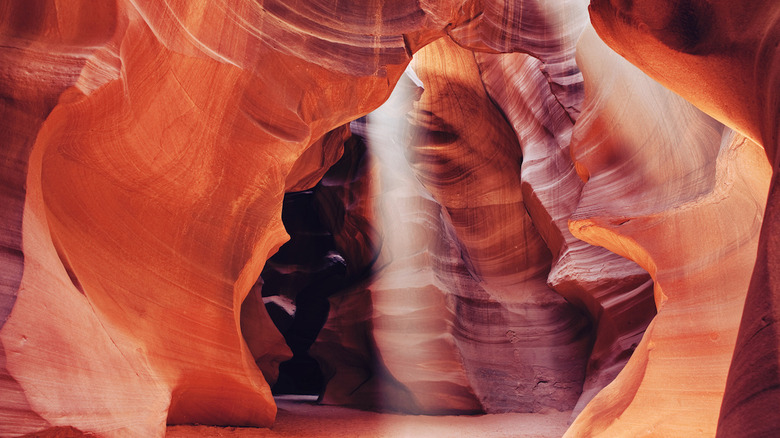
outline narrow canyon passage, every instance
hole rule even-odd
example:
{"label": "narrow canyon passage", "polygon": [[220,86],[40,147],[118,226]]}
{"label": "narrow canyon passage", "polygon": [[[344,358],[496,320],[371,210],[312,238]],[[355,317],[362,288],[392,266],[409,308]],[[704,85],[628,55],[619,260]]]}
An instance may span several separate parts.
{"label": "narrow canyon passage", "polygon": [[0,436],[283,436],[406,436],[703,436],[777,433],[780,417],[770,408],[776,395],[775,268],[776,187],[769,189],[777,164],[779,6],[770,1],[739,4],[675,0],[632,2],[569,0],[294,2],[279,0],[111,0],[100,6],[81,0],[9,0],[0,5],[0,364]]}

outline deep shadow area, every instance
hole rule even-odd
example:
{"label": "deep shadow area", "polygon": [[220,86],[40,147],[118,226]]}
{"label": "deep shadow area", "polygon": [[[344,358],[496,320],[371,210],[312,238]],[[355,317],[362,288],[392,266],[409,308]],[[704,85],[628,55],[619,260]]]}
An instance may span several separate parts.
{"label": "deep shadow area", "polygon": [[267,262],[258,281],[262,286],[262,297],[269,315],[293,353],[293,358],[280,364],[278,379],[272,388],[273,394],[321,394],[325,383],[319,363],[308,353],[327,319],[329,311],[329,297],[365,277],[370,271],[378,250],[376,232],[365,218],[350,211],[352,198],[358,190],[351,185],[362,184],[362,176],[366,162],[366,148],[361,137],[353,136],[344,145],[345,153],[314,188],[306,191],[286,193],[283,205],[282,220],[290,239]]}
{"label": "deep shadow area", "polygon": [[[277,304],[280,300],[266,300],[266,309],[293,353],[292,359],[280,365],[278,380],[272,389],[275,394],[319,394],[323,386],[322,374],[317,363],[308,353],[327,317],[329,309],[328,297],[344,287],[346,276],[346,262],[336,249],[333,237],[320,220],[314,205],[315,190],[285,194],[282,219],[290,239],[267,263],[261,275],[263,283],[262,294],[264,298],[277,297],[288,300],[295,305],[283,307]],[[293,308],[295,313],[288,313]]]}

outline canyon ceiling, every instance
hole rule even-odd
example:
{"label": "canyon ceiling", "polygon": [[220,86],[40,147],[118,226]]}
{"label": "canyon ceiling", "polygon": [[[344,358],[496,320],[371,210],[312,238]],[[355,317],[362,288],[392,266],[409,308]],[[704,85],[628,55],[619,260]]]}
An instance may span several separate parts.
{"label": "canyon ceiling", "polygon": [[780,4],[775,0],[467,0],[222,0],[195,2],[184,0],[5,0],[0,9],[0,436],[82,433],[106,436],[164,436],[167,423],[270,427],[277,412],[271,389],[292,354],[316,361],[325,384],[320,402],[414,414],[453,414],[573,411],[567,436],[768,436],[780,432],[780,194],[777,183],[780,106]]}

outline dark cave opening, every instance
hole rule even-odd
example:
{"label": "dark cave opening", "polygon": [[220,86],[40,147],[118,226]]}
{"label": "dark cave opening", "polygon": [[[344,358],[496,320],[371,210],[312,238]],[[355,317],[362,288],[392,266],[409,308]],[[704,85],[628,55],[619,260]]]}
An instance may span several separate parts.
{"label": "dark cave opening", "polygon": [[[309,355],[308,351],[327,319],[329,308],[328,297],[345,286],[346,276],[346,262],[337,249],[333,237],[319,218],[315,205],[315,189],[285,194],[282,218],[290,238],[266,264],[260,278],[264,282],[262,291],[267,311],[285,339],[293,354],[293,358],[280,364],[279,377],[272,389],[275,394],[319,394],[323,385],[322,373],[316,361]],[[294,303],[294,313],[290,314],[275,300],[266,299],[274,296],[286,298]]]}
{"label": "dark cave opening", "polygon": [[364,183],[361,178],[367,159],[365,143],[360,136],[354,135],[344,143],[344,154],[315,187],[304,191],[285,193],[281,219],[290,238],[266,263],[257,284],[261,286],[263,301],[271,319],[284,338],[293,355],[291,359],[279,365],[279,375],[272,387],[273,395],[321,395],[326,382],[320,364],[308,352],[327,320],[330,307],[328,298],[369,274],[377,252],[372,225],[351,211],[354,197],[360,189],[351,186]]}
{"label": "dark cave opening", "polygon": [[[343,156],[312,189],[285,194],[281,219],[290,238],[267,262],[258,281],[266,311],[292,352],[293,358],[278,365],[278,378],[267,378],[275,395],[318,395],[324,403],[357,405],[362,408],[419,413],[446,413],[433,401],[418,404],[412,394],[454,393],[471,404],[457,412],[485,411],[489,413],[537,411],[545,402],[557,409],[573,409],[584,394],[578,409],[615,375],[629,357],[612,357],[614,350],[595,344],[596,331],[626,327],[623,321],[594,322],[582,302],[565,302],[565,294],[545,288],[543,280],[526,284],[520,291],[536,298],[515,297],[503,303],[481,288],[481,276],[464,268],[463,247],[450,222],[452,212],[437,204],[424,212],[435,219],[425,225],[440,233],[437,241],[428,242],[397,219],[400,206],[389,201],[377,201],[396,221],[383,222],[382,209],[373,205],[372,176],[383,191],[404,186],[385,156],[365,144],[372,138],[364,118],[351,123],[352,136],[345,142]],[[385,366],[381,352],[374,343],[371,311],[376,293],[381,299],[389,294],[381,288],[366,290],[380,248],[403,261],[405,246],[393,250],[392,237],[423,239],[416,250],[424,250],[436,260],[431,271],[453,276],[443,305],[452,307],[455,328],[451,333],[458,353],[469,386],[408,387]],[[408,160],[420,148],[429,143],[430,132],[424,130],[418,139],[398,139],[412,128],[401,122],[393,133],[386,133],[380,141],[413,142],[413,146],[392,153]],[[391,336],[409,335],[419,322],[406,318],[380,322],[393,329]],[[392,352],[398,357],[409,357],[410,364],[430,350],[412,346],[403,351]],[[411,286],[419,301],[436,294]],[[404,121],[409,108],[401,107],[392,116]],[[329,333],[346,334],[344,339],[328,339]],[[422,171],[409,169],[412,178],[419,178]],[[354,343],[347,348],[341,348],[346,337]],[[385,270],[382,275],[405,275]],[[619,361],[621,367],[602,367]],[[385,259],[376,269],[387,269]],[[356,312],[367,316],[351,320]],[[559,285],[559,290],[578,285]],[[411,164],[402,161],[405,170]]]}

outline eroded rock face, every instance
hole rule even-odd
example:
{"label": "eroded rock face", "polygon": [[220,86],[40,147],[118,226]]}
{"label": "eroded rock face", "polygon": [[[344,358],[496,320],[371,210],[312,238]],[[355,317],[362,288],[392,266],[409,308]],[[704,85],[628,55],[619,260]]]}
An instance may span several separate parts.
{"label": "eroded rock face", "polygon": [[[577,50],[588,93],[583,114],[575,128],[572,144],[573,157],[588,178],[580,204],[569,225],[573,233],[584,240],[604,246],[641,264],[651,275],[655,283],[655,301],[658,312],[631,359],[616,380],[592,400],[567,432],[570,436],[606,434],[635,435],[644,433],[677,435],[714,434],[729,363],[756,249],[769,173],[758,146],[715,121],[658,84],[609,51],[592,31],[586,31]],[[681,235],[698,235],[695,245],[684,244]],[[679,414],[683,405],[686,415],[672,422],[665,419]],[[652,149],[646,146],[652,136]]]}
{"label": "eroded rock face", "polygon": [[[756,260],[720,413],[718,435],[758,436],[775,434],[780,428],[780,419],[769,406],[775,406],[780,400],[777,353],[780,343],[774,327],[780,313],[776,305],[780,289],[772,273],[777,271],[779,249],[775,238],[778,219],[777,169],[778,125],[780,107],[777,44],[780,39],[780,6],[772,1],[740,4],[724,1],[701,2],[669,0],[632,4],[609,1],[593,1],[590,8],[595,27],[608,44],[640,68],[709,114],[763,146],[773,171]],[[751,175],[756,169],[745,169]]]}
{"label": "eroded rock face", "polygon": [[[596,334],[582,394],[574,411],[575,416],[597,392],[612,380],[623,367],[638,343],[655,310],[652,300],[652,283],[646,272],[634,263],[600,247],[590,245],[576,238],[569,232],[568,223],[582,196],[583,180],[577,175],[576,164],[572,161],[569,146],[577,118],[582,108],[583,89],[581,76],[576,80],[569,80],[569,87],[561,88],[537,59],[521,54],[497,55],[479,54],[478,59],[486,89],[501,108],[517,134],[523,155],[521,174],[526,207],[536,227],[555,258],[547,277],[547,284],[562,296],[586,311],[596,326]],[[567,96],[572,106],[564,106],[560,96]]]}
{"label": "eroded rock face", "polygon": [[[477,59],[470,53],[443,39],[432,44],[418,54],[413,65],[425,87],[412,115],[416,136],[407,155],[418,179],[446,211],[446,219],[451,223],[464,265],[475,286],[459,283],[447,285],[456,298],[455,338],[471,383],[486,412],[526,411],[531,412],[550,407],[560,410],[572,409],[579,395],[591,342],[591,324],[583,313],[548,288],[546,281],[551,262],[551,254],[527,213],[522,190],[522,151],[514,132],[486,93]],[[442,271],[440,277],[451,276]]]}
{"label": "eroded rock face", "polygon": [[[757,434],[777,429],[775,414],[766,408],[776,396],[775,289],[777,202],[772,190],[760,242],[758,236],[770,172],[757,143],[775,160],[778,137],[778,7],[767,1],[762,8],[721,1],[593,2],[590,13],[605,41],[661,82],[739,133],[732,132],[622,61],[587,29],[585,1],[306,2],[223,0],[196,5],[186,0],[93,2],[7,1],[0,9],[0,132],[5,141],[0,162],[0,390],[0,435],[64,431],[113,435],[162,436],[167,423],[269,426],[276,410],[268,385],[289,352],[265,311],[257,279],[264,264],[287,238],[280,218],[284,193],[307,190],[318,183],[316,207],[333,240],[351,285],[330,299],[330,317],[314,349],[330,382],[322,401],[419,413],[532,412],[546,408],[582,410],[569,431],[570,436],[714,433],[720,413],[720,431],[725,437],[751,424]],[[409,95],[353,128],[377,148],[364,161],[358,152],[327,174],[344,150],[356,152],[347,123],[372,111],[387,99],[413,55],[421,86],[404,78]],[[739,319],[757,249],[759,256],[741,324]]]}
{"label": "eroded rock face", "polygon": [[[270,426],[276,410],[269,389],[255,362],[259,356],[285,354],[278,342],[254,342],[251,352],[241,332],[240,309],[264,262],[286,238],[280,219],[283,192],[313,183],[338,156],[338,151],[317,152],[329,142],[314,143],[332,129],[381,104],[411,56],[403,36],[424,42],[440,33],[455,14],[449,4],[429,5],[428,14],[413,1],[390,8],[341,5],[362,13],[349,15],[355,26],[335,32],[319,18],[335,16],[328,9],[290,10],[281,2],[224,1],[195,7],[189,2],[118,2],[102,8],[53,2],[12,2],[2,7],[4,126],[13,142],[4,153],[4,196],[10,200],[5,236],[2,345],[8,394],[1,409],[18,419],[3,425],[9,433],[40,430],[48,426],[72,426],[86,432],[161,435],[166,422]],[[259,319],[260,331],[273,331],[269,320]]]}

